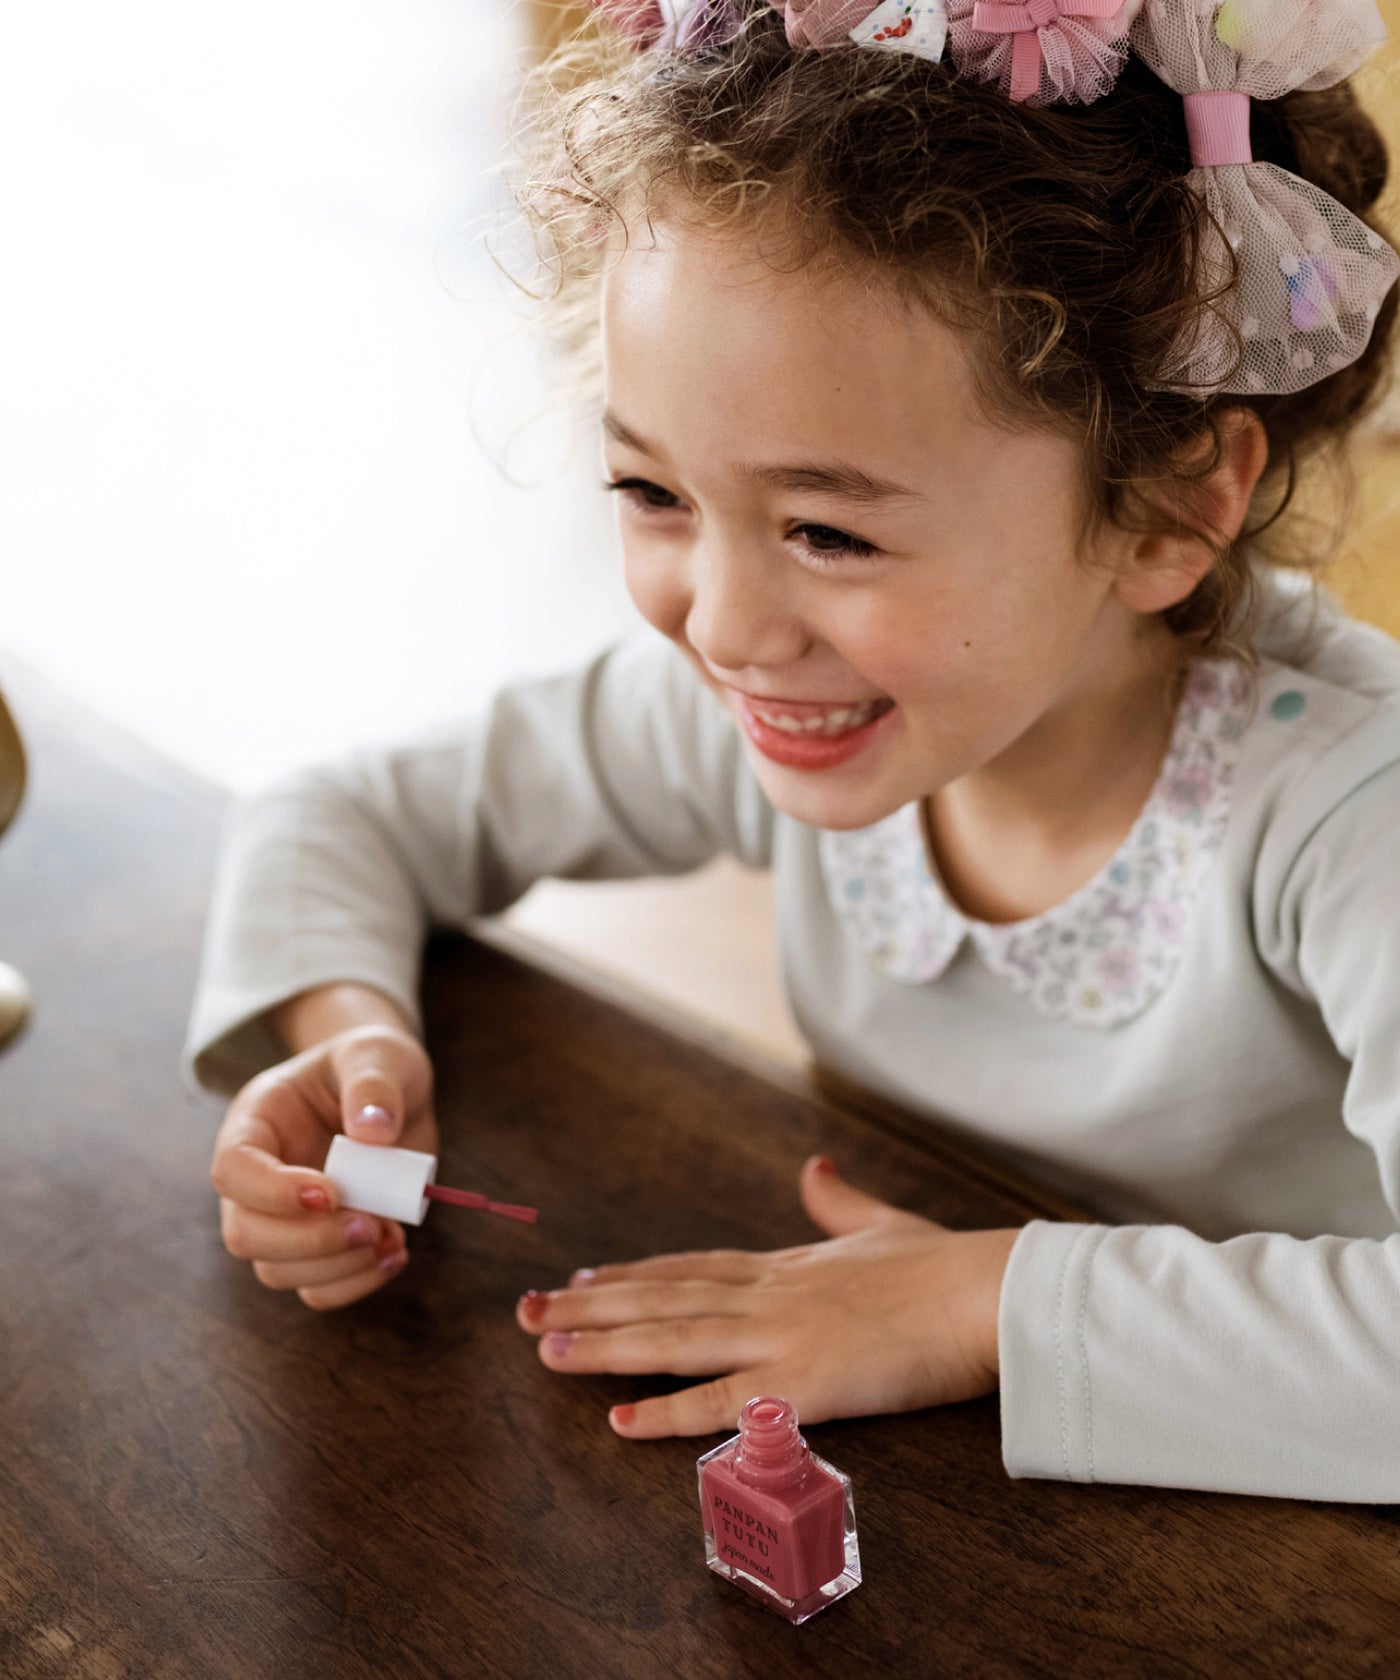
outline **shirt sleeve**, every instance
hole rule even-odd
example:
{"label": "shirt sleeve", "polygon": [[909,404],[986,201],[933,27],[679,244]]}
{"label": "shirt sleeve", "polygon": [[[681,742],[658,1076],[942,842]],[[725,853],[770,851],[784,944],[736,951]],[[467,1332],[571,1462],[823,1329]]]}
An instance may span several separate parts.
{"label": "shirt sleeve", "polygon": [[[1003,1457],[1010,1475],[1128,1483],[1382,1504],[1400,1501],[1400,1235],[1368,1238],[1249,1233],[1216,1244],[1177,1226],[1104,1227],[1034,1222],[1017,1238],[1004,1280],[999,1323]],[[1253,911],[1260,954],[1283,984],[1313,1001],[1350,1069],[1340,1121],[1373,1151],[1382,1188],[1400,1231],[1400,874],[1400,731],[1389,709],[1326,756],[1271,825],[1257,860]]]}
{"label": "shirt sleeve", "polygon": [[186,1077],[226,1093],[286,1054],[266,1020],[268,1009],[303,990],[336,981],[360,981],[384,991],[417,1024],[419,966],[426,933],[503,910],[541,878],[612,879],[687,872],[723,851],[756,868],[770,862],[773,812],[747,762],[732,720],[674,647],[651,631],[638,631],[570,673],[507,685],[475,718],[392,749],[363,752],[283,779],[235,810],[224,838],[185,1049]]}

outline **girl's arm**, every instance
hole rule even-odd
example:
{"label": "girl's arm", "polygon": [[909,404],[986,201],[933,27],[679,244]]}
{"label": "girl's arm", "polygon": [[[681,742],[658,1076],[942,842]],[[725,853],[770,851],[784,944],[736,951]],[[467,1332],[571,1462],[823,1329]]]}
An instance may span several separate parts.
{"label": "girl's arm", "polygon": [[[1251,927],[1262,957],[1282,983],[1320,1011],[1351,1072],[1338,1122],[1371,1152],[1398,1234],[1300,1237],[1265,1230],[1213,1243],[1179,1226],[1032,1223],[1021,1232],[949,1232],[839,1186],[808,1163],[803,1201],[830,1240],[775,1254],[678,1255],[599,1269],[557,1292],[527,1296],[517,1308],[521,1327],[541,1337],[540,1358],[558,1372],[674,1373],[705,1382],[614,1411],[613,1428],[626,1435],[707,1433],[733,1423],[735,1401],[756,1392],[784,1392],[810,1420],[930,1406],[1000,1386],[1004,1462],[1012,1475],[1374,1503],[1400,1503],[1400,762],[1387,763],[1400,744],[1393,718],[1382,714],[1372,735],[1343,743],[1274,821],[1259,856]],[[1300,1157],[1291,1168],[1304,1186],[1312,1165]]]}
{"label": "girl's arm", "polygon": [[772,815],[729,718],[672,646],[648,629],[626,638],[575,671],[507,686],[474,718],[393,750],[359,753],[346,761],[289,777],[238,809],[217,876],[186,1050],[187,1073],[210,1088],[233,1092],[307,1035],[323,1035],[336,1019],[354,1025],[365,1012],[418,1032],[418,965],[430,926],[458,927],[506,908],[540,878],[608,879],[683,872],[725,850],[756,867],[769,862]]}
{"label": "girl's arm", "polygon": [[[1267,1231],[1210,1243],[1178,1227],[1081,1228],[1038,1224],[1027,1227],[1011,1255],[1000,1309],[1004,1454],[1013,1474],[1166,1485],[1329,1500],[1400,1502],[1400,1235],[1360,1237],[1342,1230],[1308,1239]],[[1259,854],[1250,923],[1261,955],[1280,983],[1319,1012],[1350,1072],[1338,1121],[1371,1154],[1379,1183],[1400,1232],[1400,769],[1400,722],[1387,704],[1322,758],[1275,816]],[[1290,1169],[1304,1187],[1312,1165],[1302,1153]]]}

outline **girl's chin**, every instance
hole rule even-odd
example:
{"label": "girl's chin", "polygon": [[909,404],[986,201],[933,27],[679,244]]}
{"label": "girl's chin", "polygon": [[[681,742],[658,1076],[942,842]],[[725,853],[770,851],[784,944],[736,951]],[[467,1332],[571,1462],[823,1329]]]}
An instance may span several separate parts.
{"label": "girl's chin", "polygon": [[770,763],[754,752],[749,757],[764,793],[776,812],[808,827],[835,832],[863,830],[885,820],[908,801],[892,791],[888,778],[871,775],[857,781],[799,774]]}

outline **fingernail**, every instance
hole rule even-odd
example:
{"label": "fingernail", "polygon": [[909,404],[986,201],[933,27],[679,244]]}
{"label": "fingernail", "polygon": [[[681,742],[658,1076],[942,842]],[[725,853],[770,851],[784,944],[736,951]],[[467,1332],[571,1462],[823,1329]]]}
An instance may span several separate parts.
{"label": "fingernail", "polygon": [[570,1287],[586,1287],[594,1283],[597,1274],[595,1270],[590,1268],[582,1268],[572,1273],[568,1281]]}
{"label": "fingernail", "polygon": [[370,1128],[384,1130],[392,1129],[394,1124],[393,1118],[385,1108],[375,1105],[366,1105],[356,1114],[355,1119],[359,1125]]}
{"label": "fingernail", "polygon": [[518,1307],[527,1319],[537,1320],[543,1315],[546,1304],[545,1296],[537,1290],[529,1289],[521,1296],[518,1302]]}
{"label": "fingernail", "polygon": [[550,1355],[557,1358],[563,1358],[568,1356],[575,1338],[574,1333],[555,1331],[548,1333],[543,1337],[543,1341]]}
{"label": "fingernail", "polygon": [[352,1246],[373,1245],[378,1241],[378,1231],[373,1222],[358,1216],[348,1221],[346,1227],[346,1239]]}
{"label": "fingernail", "polygon": [[329,1199],[324,1190],[314,1186],[307,1186],[300,1190],[298,1198],[301,1205],[309,1211],[327,1211],[330,1205]]}
{"label": "fingernail", "polygon": [[823,1175],[834,1175],[835,1169],[833,1161],[827,1155],[821,1155],[815,1160],[814,1171]]}
{"label": "fingernail", "polygon": [[636,1406],[629,1404],[615,1406],[610,1410],[609,1417],[610,1421],[615,1427],[624,1428],[631,1426],[635,1420]]}
{"label": "fingernail", "polygon": [[407,1264],[408,1256],[405,1250],[400,1250],[395,1253],[385,1256],[377,1262],[377,1269],[386,1274],[393,1274],[400,1270]]}

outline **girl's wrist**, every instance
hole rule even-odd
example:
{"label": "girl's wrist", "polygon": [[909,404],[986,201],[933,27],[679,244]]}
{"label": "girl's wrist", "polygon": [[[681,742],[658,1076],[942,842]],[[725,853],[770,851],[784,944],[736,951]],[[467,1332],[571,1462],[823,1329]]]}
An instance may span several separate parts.
{"label": "girl's wrist", "polygon": [[1020,1227],[971,1232],[978,1241],[980,1252],[976,1264],[971,1303],[974,1354],[982,1368],[994,1379],[999,1379],[999,1352],[998,1329],[1001,1289],[1011,1252],[1020,1231]]}
{"label": "girl's wrist", "polygon": [[270,1022],[274,1031],[291,1054],[297,1054],[353,1029],[368,1026],[390,1027],[416,1038],[416,1033],[398,1005],[386,994],[359,982],[337,982],[294,995],[270,1010]]}

